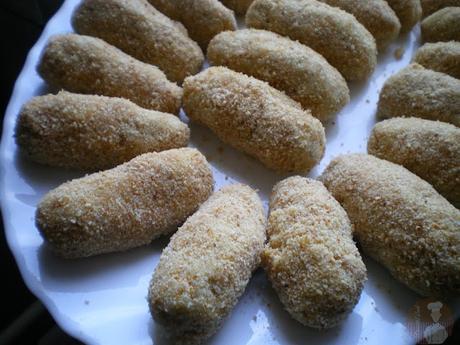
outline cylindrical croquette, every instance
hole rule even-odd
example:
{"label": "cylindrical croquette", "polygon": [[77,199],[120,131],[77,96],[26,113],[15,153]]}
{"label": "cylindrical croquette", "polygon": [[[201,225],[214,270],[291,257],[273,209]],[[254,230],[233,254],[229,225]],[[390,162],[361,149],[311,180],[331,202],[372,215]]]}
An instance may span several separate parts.
{"label": "cylindrical croquette", "polygon": [[423,13],[423,17],[426,17],[439,10],[446,7],[459,6],[460,8],[460,0],[420,0],[422,8]]}
{"label": "cylindrical croquette", "polygon": [[124,53],[118,49],[98,38],[73,34],[51,36],[45,48],[37,69],[42,78],[53,87],[60,88],[76,93],[91,94],[125,98],[145,108],[169,113],[178,114],[181,103],[182,89],[174,83],[169,81],[163,72],[155,66],[141,62]]}
{"label": "cylindrical croquette", "polygon": [[208,127],[223,141],[244,152],[258,159],[266,166],[279,172],[306,172],[319,162],[324,153],[325,145],[325,132],[321,122],[312,116],[309,111],[304,111],[299,104],[281,92],[271,87],[267,83],[223,67],[211,67],[197,75],[184,79],[184,109],[187,115],[191,120]]}
{"label": "cylindrical croquette", "polygon": [[400,165],[365,154],[351,154],[338,157],[333,160],[322,175],[321,180],[346,211],[354,228],[354,233],[364,252],[383,264],[394,277],[422,296],[442,296],[460,293],[460,212],[436,191],[431,185]]}
{"label": "cylindrical croquette", "polygon": [[224,5],[232,10],[237,14],[242,15],[244,15],[249,7],[253,1],[254,0],[221,0],[221,1]]}
{"label": "cylindrical croquette", "polygon": [[422,8],[419,0],[385,0],[394,11],[398,17],[400,21],[401,25],[401,32],[404,33],[410,31],[421,18],[422,14]]}
{"label": "cylindrical croquette", "polygon": [[255,0],[250,7],[246,15],[246,23],[248,27],[272,31],[303,43],[325,57],[330,64],[339,70],[346,80],[350,81],[366,79],[373,71],[376,65],[377,50],[375,40],[362,24],[358,22],[354,16],[342,10],[314,0]]}
{"label": "cylindrical croquette", "polygon": [[272,86],[284,92],[289,96],[300,103],[306,109],[310,109],[313,115],[322,121],[329,119],[349,102],[349,90],[345,80],[340,73],[325,60],[322,56],[303,44],[269,31],[253,29],[229,31],[218,34],[210,43],[208,47],[207,56],[211,64],[226,66],[233,70],[247,74],[267,82]]}
{"label": "cylindrical croquette", "polygon": [[340,8],[345,11],[354,15],[359,22],[372,34],[376,41],[377,46],[379,49],[383,49],[392,41],[398,37],[401,27],[400,21],[393,10],[385,0],[318,0],[331,6]]}
{"label": "cylindrical croquette", "polygon": [[218,0],[147,0],[154,6],[169,17],[180,22],[186,27],[191,38],[196,41],[205,50],[210,40],[217,34],[223,31],[232,30],[236,30],[237,26],[235,17],[233,11],[227,8]]}
{"label": "cylindrical croquette", "polygon": [[197,43],[190,39],[184,29],[179,28],[178,23],[174,22],[152,6],[145,0],[83,0],[72,16],[72,24],[77,33],[98,37],[122,50],[126,53],[144,62],[158,66],[170,80],[181,83],[185,77],[196,74],[200,70],[204,60],[203,54]]}
{"label": "cylindrical croquette", "polygon": [[153,239],[176,230],[209,196],[212,192],[213,186],[212,172],[204,156],[197,149],[183,148],[141,155],[128,162],[109,170],[96,173],[65,183],[46,194],[37,207],[36,216],[36,225],[51,249],[58,255],[65,258],[77,258],[112,252],[125,250],[150,243]]}
{"label": "cylindrical croquette", "polygon": [[255,191],[244,185],[231,185],[223,188],[211,196],[184,224],[171,238],[170,242],[163,252],[150,284],[148,299],[149,305],[153,318],[165,327],[175,344],[198,344],[216,332],[242,295],[254,270],[258,267],[266,236],[265,231],[265,217],[261,202]]}
{"label": "cylindrical croquette", "polygon": [[270,213],[267,230],[269,241],[262,255],[262,264],[273,286],[285,307],[292,317],[306,326],[322,329],[336,326],[349,314],[358,301],[366,278],[366,269],[352,237],[352,229],[347,214],[337,201],[333,198],[321,182],[297,176],[283,180],[274,186],[270,202]]}
{"label": "cylindrical croquette", "polygon": [[432,14],[423,20],[421,24],[421,34],[423,42],[456,41],[460,41],[460,7],[446,7]]}
{"label": "cylindrical croquette", "polygon": [[19,115],[16,130],[16,142],[27,157],[38,163],[69,168],[74,168],[93,171],[111,168],[144,153],[182,147],[187,145],[190,134],[189,128],[174,115],[145,109],[140,107],[125,99],[101,96],[74,94],[62,91],[56,95],[48,95],[35,97],[24,105]]}
{"label": "cylindrical croquette", "polygon": [[381,119],[396,117],[416,117],[452,123],[460,128],[460,80],[457,79],[443,73],[428,70],[417,64],[411,64],[388,79],[385,83],[381,91],[378,106],[378,115]]}
{"label": "cylindrical croquette", "polygon": [[415,118],[394,118],[376,124],[369,138],[368,147],[368,152],[375,156],[401,165],[433,185],[435,189],[455,206],[460,208],[460,128],[447,123],[426,120]]}
{"label": "cylindrical croquette", "polygon": [[455,78],[460,79],[460,42],[452,41],[447,42],[427,43],[418,49],[413,61],[419,64],[426,68],[439,72],[445,73]]}

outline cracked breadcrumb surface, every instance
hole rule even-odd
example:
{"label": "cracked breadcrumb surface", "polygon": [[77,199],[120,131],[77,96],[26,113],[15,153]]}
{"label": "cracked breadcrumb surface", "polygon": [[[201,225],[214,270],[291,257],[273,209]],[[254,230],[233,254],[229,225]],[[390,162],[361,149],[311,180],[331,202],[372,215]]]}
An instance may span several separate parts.
{"label": "cracked breadcrumb surface", "polygon": [[377,50],[374,37],[369,33],[363,25],[358,22],[354,16],[338,8],[313,0],[255,0],[250,7],[246,15],[246,25],[252,28],[269,30],[288,37],[306,45],[325,57],[328,62],[338,70],[347,81],[363,80],[369,77],[374,70],[377,62]]}
{"label": "cracked breadcrumb surface", "polygon": [[423,42],[456,41],[460,41],[460,7],[446,7],[430,15],[421,22],[421,36]]}
{"label": "cracked breadcrumb surface", "polygon": [[93,171],[111,168],[144,153],[182,147],[187,146],[190,135],[190,131],[187,125],[181,122],[176,116],[142,108],[125,99],[101,96],[76,94],[62,91],[55,95],[48,95],[35,97],[23,106],[19,115],[15,131],[16,141],[27,157],[38,163],[55,166]]}
{"label": "cracked breadcrumb surface", "polygon": [[230,31],[221,33],[214,37],[208,46],[207,57],[211,64],[225,66],[233,70],[244,73],[267,82],[272,86],[284,92],[302,105],[304,109],[310,109],[313,115],[322,121],[328,120],[347,104],[350,100],[348,87],[342,75],[319,54],[303,44],[269,31],[253,29]]}
{"label": "cracked breadcrumb surface", "polygon": [[422,13],[422,8],[419,0],[385,0],[394,11],[398,17],[400,21],[401,25],[401,33],[405,33],[410,31],[417,23],[421,19]]}
{"label": "cracked breadcrumb surface", "polygon": [[261,202],[256,192],[246,185],[237,184],[224,187],[209,198],[184,224],[171,238],[170,242],[163,252],[150,284],[148,297],[149,305],[153,318],[166,329],[174,344],[199,344],[216,332],[233,308],[244,291],[254,270],[258,267],[266,236],[265,231],[265,216]]}
{"label": "cracked breadcrumb surface", "polygon": [[226,7],[219,0],[148,0],[152,5],[167,16],[182,23],[186,27],[191,38],[197,42],[205,50],[210,40],[217,34],[224,31],[237,29],[237,25],[234,12]]}
{"label": "cracked breadcrumb surface", "polygon": [[452,41],[447,42],[427,43],[418,49],[414,57],[414,61],[426,68],[439,72],[445,73],[455,78],[460,79],[460,42]]}
{"label": "cracked breadcrumb surface", "polygon": [[372,34],[376,41],[377,46],[379,50],[383,50],[392,41],[398,37],[401,27],[400,21],[393,10],[385,0],[318,0],[331,6],[339,8],[351,14]]}
{"label": "cracked breadcrumb surface", "polygon": [[456,6],[460,7],[460,0],[420,0],[423,12],[423,16],[426,17],[439,10],[443,8],[448,7]]}
{"label": "cracked breadcrumb surface", "polygon": [[292,317],[306,326],[322,329],[334,327],[344,320],[359,300],[367,276],[365,266],[352,237],[352,228],[346,212],[331,195],[321,182],[297,176],[288,178],[278,183],[273,189],[270,202],[270,213],[267,230],[269,241],[262,255],[262,264],[273,286],[285,307]]}
{"label": "cracked breadcrumb surface", "polygon": [[200,70],[204,60],[204,56],[198,44],[189,38],[182,25],[170,19],[150,5],[147,0],[83,0],[74,12],[72,18],[72,25],[79,34],[94,36],[102,39],[141,61],[158,66],[170,80],[181,83],[185,77],[196,74]]}
{"label": "cracked breadcrumb surface", "polygon": [[322,159],[325,147],[325,131],[320,121],[312,116],[309,111],[304,111],[299,104],[281,92],[268,85],[267,83],[223,67],[211,67],[195,76],[186,78],[184,82],[184,93],[183,104],[185,112],[191,120],[208,127],[223,141],[259,160],[267,167],[280,172],[307,172]]}
{"label": "cracked breadcrumb surface", "polygon": [[460,212],[444,198],[429,184],[402,166],[365,154],[349,154],[334,159],[326,169],[320,179],[345,209],[354,228],[354,234],[365,252],[386,267],[394,277],[422,296],[437,296],[458,295],[460,291]]}
{"label": "cracked breadcrumb surface", "polygon": [[176,230],[211,194],[213,187],[213,179],[211,169],[204,156],[197,149],[183,148],[141,155],[126,163],[110,170],[100,172],[67,182],[46,194],[37,207],[36,216],[36,224],[48,245],[57,255],[66,258],[88,257],[93,255],[125,250],[150,243],[153,239]]}
{"label": "cracked breadcrumb surface", "polygon": [[377,112],[378,117],[382,119],[396,117],[417,117],[432,120],[437,120],[451,123],[460,128],[460,80],[445,74],[426,69],[417,64],[411,64],[386,80],[380,94]]}
{"label": "cracked breadcrumb surface", "polygon": [[178,114],[181,105],[182,89],[174,83],[168,80],[163,72],[155,66],[147,64],[137,60],[99,38],[74,34],[52,35],[43,51],[37,70],[43,79],[53,87],[64,89],[71,92],[87,94],[95,94],[107,96],[126,98],[144,108],[170,113]]}
{"label": "cracked breadcrumb surface", "polygon": [[221,0],[222,3],[227,7],[232,10],[237,14],[242,15],[244,15],[251,4],[254,0]]}
{"label": "cracked breadcrumb surface", "polygon": [[455,206],[460,208],[460,129],[451,124],[414,118],[394,118],[376,124],[369,138],[368,147],[368,152],[373,155],[403,166],[434,186],[435,189]]}

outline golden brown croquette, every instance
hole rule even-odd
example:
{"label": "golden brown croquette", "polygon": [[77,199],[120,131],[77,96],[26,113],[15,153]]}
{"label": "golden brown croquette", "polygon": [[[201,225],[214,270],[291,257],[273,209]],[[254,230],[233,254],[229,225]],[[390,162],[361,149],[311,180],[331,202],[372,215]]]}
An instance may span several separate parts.
{"label": "golden brown croquette", "polygon": [[447,42],[427,43],[418,49],[413,61],[428,69],[448,74],[455,78],[460,79],[460,42],[452,41]]}
{"label": "golden brown croquette", "polygon": [[385,0],[394,11],[398,17],[400,21],[401,25],[401,32],[405,33],[411,30],[417,23],[421,19],[422,13],[422,8],[419,0]]}
{"label": "golden brown croquette", "polygon": [[423,42],[456,41],[460,41],[460,7],[446,7],[432,14],[423,20],[421,24],[421,34]]}
{"label": "golden brown croquette", "polygon": [[455,6],[460,7],[460,0],[420,0],[423,12],[423,17],[426,17],[439,10],[446,7],[450,7]]}

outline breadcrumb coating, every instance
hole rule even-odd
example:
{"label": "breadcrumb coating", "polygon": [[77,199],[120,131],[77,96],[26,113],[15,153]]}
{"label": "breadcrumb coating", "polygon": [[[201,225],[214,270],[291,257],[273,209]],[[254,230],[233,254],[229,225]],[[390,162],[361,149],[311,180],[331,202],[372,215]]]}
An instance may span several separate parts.
{"label": "breadcrumb coating", "polygon": [[406,33],[410,31],[417,23],[421,19],[422,13],[422,8],[419,0],[385,0],[394,11],[398,17],[400,21],[401,25],[401,33]]}
{"label": "breadcrumb coating", "polygon": [[242,15],[244,15],[249,7],[253,1],[254,0],[221,0],[222,3],[227,7],[232,10],[237,14]]}
{"label": "breadcrumb coating", "polygon": [[401,165],[431,184],[441,194],[455,206],[460,208],[460,129],[450,124],[414,118],[394,118],[376,124],[369,138],[368,147],[368,152],[373,155]]}
{"label": "breadcrumb coating", "polygon": [[233,10],[226,8],[219,0],[147,0],[155,7],[169,17],[182,23],[186,27],[191,38],[197,42],[204,51],[210,40],[217,34],[223,31],[232,30],[237,30],[237,25]]}
{"label": "breadcrumb coating", "polygon": [[190,135],[190,129],[174,115],[144,109],[125,99],[91,95],[74,94],[62,91],[55,95],[48,95],[35,97],[24,105],[19,115],[16,128],[16,142],[21,149],[30,159],[41,164],[92,171],[111,168],[144,153],[155,151],[160,151],[187,146]]}
{"label": "breadcrumb coating", "polygon": [[46,194],[37,207],[36,216],[36,225],[51,249],[58,255],[65,258],[77,258],[118,251],[122,251],[150,243],[155,238],[173,231],[209,197],[213,188],[213,179],[211,170],[204,156],[197,149],[183,148],[154,153],[143,154],[120,166],[67,182]]}
{"label": "breadcrumb coating", "polygon": [[460,212],[444,198],[428,183],[401,166],[366,154],[352,154],[339,157],[333,160],[322,175],[321,180],[347,212],[354,228],[354,232],[364,252],[383,264],[394,277],[422,296],[446,296],[451,294],[458,295],[460,290]]}
{"label": "breadcrumb coating", "polygon": [[125,98],[145,108],[169,113],[178,114],[181,105],[182,89],[174,83],[169,81],[161,70],[154,66],[139,61],[124,53],[118,49],[98,38],[74,34],[51,36],[43,52],[37,70],[43,79],[53,87],[60,88],[76,93],[91,94]]}
{"label": "breadcrumb coating", "polygon": [[185,112],[191,120],[208,127],[223,141],[244,152],[258,159],[266,166],[279,172],[306,172],[321,160],[325,147],[325,131],[320,121],[313,117],[309,111],[304,111],[298,103],[288,97],[283,93],[271,87],[267,83],[223,67],[211,67],[195,76],[186,78],[184,82],[184,93],[183,104]]}
{"label": "breadcrumb coating", "polygon": [[266,236],[265,231],[265,217],[261,202],[256,192],[247,186],[238,184],[224,187],[209,198],[184,224],[171,238],[170,242],[163,252],[150,284],[148,300],[153,318],[165,327],[175,344],[199,344],[216,332],[233,308],[244,291],[254,270],[258,267]]}
{"label": "breadcrumb coating", "polygon": [[207,57],[211,64],[225,66],[233,70],[244,73],[267,82],[272,86],[284,92],[302,105],[304,109],[310,109],[313,115],[322,121],[328,120],[348,103],[350,99],[348,86],[341,74],[324,59],[321,55],[304,45],[269,31],[252,29],[229,31],[221,33],[214,37],[208,46]]}
{"label": "breadcrumb coating", "polygon": [[358,301],[366,278],[366,268],[352,238],[352,229],[347,215],[341,206],[330,194],[321,182],[297,176],[283,180],[274,186],[270,202],[270,213],[267,230],[269,241],[262,255],[262,263],[272,284],[285,307],[292,317],[306,326],[322,329],[336,326],[349,314]]}
{"label": "breadcrumb coating", "polygon": [[98,37],[118,48],[141,61],[158,66],[170,80],[181,83],[185,77],[198,73],[204,61],[204,56],[198,44],[189,38],[183,27],[179,27],[177,22],[173,21],[154,8],[145,0],[83,0],[72,16],[72,24],[76,32],[80,34]]}
{"label": "breadcrumb coating", "polygon": [[423,20],[421,24],[421,35],[424,42],[453,41],[460,41],[460,7],[446,7],[432,14]]}
{"label": "breadcrumb coating", "polygon": [[460,7],[460,0],[420,0],[423,12],[423,16],[426,17],[439,10],[443,8],[448,7],[456,6]]}
{"label": "breadcrumb coating", "polygon": [[417,64],[412,64],[387,79],[381,91],[378,106],[378,115],[381,119],[396,117],[417,117],[432,120],[437,120],[451,123],[460,128],[460,80],[456,79],[445,74],[426,69]]}
{"label": "breadcrumb coating", "polygon": [[439,72],[445,73],[455,78],[460,79],[460,42],[451,41],[447,42],[427,43],[418,49],[413,61],[419,64],[426,68]]}
{"label": "breadcrumb coating", "polygon": [[378,49],[382,50],[386,48],[390,42],[394,40],[398,37],[401,27],[400,21],[393,10],[385,0],[318,0],[331,6],[339,8],[353,15],[373,36],[375,38]]}
{"label": "breadcrumb coating", "polygon": [[354,16],[342,10],[314,0],[255,0],[250,7],[246,15],[246,23],[248,27],[272,31],[303,43],[325,57],[328,62],[337,69],[347,81],[363,80],[370,76],[376,65],[377,50],[375,40],[362,24],[358,22]]}

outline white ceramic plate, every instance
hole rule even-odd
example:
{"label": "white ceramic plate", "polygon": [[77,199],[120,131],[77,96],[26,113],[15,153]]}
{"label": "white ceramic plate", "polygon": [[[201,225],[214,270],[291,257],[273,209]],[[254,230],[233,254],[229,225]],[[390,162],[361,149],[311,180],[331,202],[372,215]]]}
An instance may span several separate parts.
{"label": "white ceramic plate", "polygon": [[[149,315],[146,299],[148,283],[158,261],[162,249],[167,243],[167,239],[161,239],[148,246],[126,252],[73,261],[66,261],[56,258],[47,250],[34,224],[34,211],[39,200],[46,192],[67,180],[82,175],[75,172],[45,167],[24,160],[19,154],[13,139],[15,121],[21,105],[33,97],[47,92],[46,86],[36,72],[35,67],[45,43],[51,34],[71,32],[70,16],[78,0],[68,0],[50,21],[39,40],[31,50],[24,67],[18,78],[6,113],[1,148],[1,202],[7,240],[27,286],[44,303],[60,326],[71,335],[88,344],[161,344],[165,341]],[[415,342],[406,330],[405,321],[409,308],[419,299],[416,295],[394,280],[381,266],[369,259],[365,259],[369,277],[359,302],[345,322],[335,329],[320,332],[302,326],[290,318],[281,305],[262,271],[256,272],[244,295],[220,331],[210,340],[209,344],[317,344],[376,344],[389,341],[393,344],[409,344]],[[365,152],[368,135],[375,122],[375,113],[378,94],[386,78],[408,64],[413,53],[419,44],[419,27],[393,44],[384,55],[380,55],[378,67],[369,82],[351,86],[352,101],[327,128],[327,147],[325,157],[309,176],[317,177],[333,157],[341,153]],[[219,142],[211,132],[192,124],[191,145],[200,149],[212,164],[217,188],[235,181],[246,183],[257,189],[266,206],[272,186],[283,177],[269,171],[256,161]],[[404,46],[405,52],[401,60],[394,58],[394,50]],[[449,306],[459,315],[459,304],[451,300]]]}

